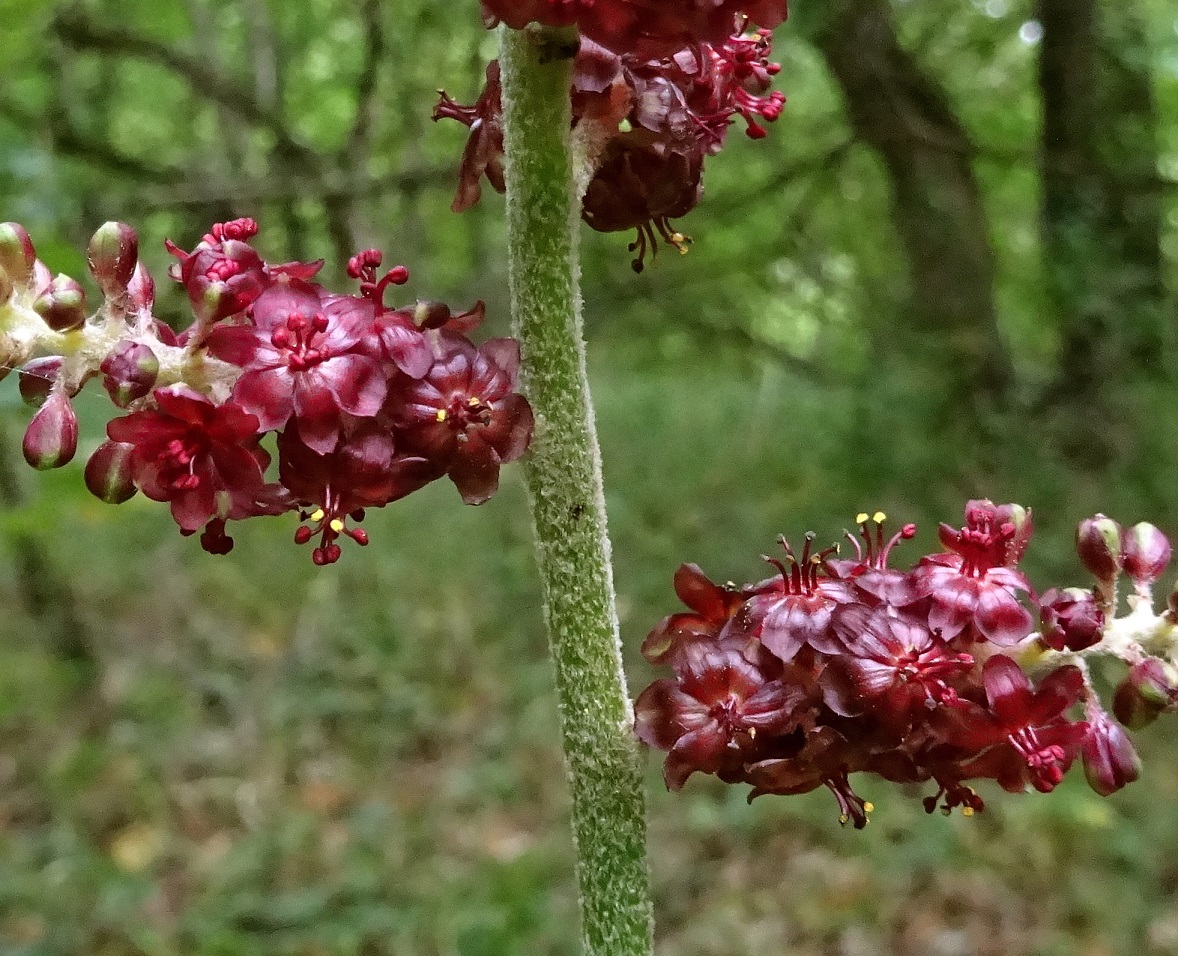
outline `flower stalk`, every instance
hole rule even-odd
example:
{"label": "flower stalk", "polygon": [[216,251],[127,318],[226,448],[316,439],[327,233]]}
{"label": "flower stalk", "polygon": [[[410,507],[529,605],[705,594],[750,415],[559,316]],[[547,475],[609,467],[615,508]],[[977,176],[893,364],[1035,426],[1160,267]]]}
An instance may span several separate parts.
{"label": "flower stalk", "polygon": [[521,343],[523,386],[535,413],[536,433],[525,467],[570,780],[585,952],[594,956],[643,956],[652,952],[652,912],[645,849],[645,813],[641,774],[622,664],[602,485],[600,456],[589,395],[580,309],[578,230],[580,202],[575,183],[578,158],[570,135],[572,62],[577,33],[568,29],[500,30],[507,194],[509,273],[514,329]]}

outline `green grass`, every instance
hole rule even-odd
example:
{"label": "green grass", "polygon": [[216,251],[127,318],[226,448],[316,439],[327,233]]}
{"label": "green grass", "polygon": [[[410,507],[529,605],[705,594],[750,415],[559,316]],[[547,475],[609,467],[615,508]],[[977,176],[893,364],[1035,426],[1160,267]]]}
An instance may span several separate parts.
{"label": "green grass", "polygon": [[[218,560],[177,535],[160,506],[138,499],[116,509],[86,499],[76,467],[29,479],[30,503],[0,520],[5,536],[35,534],[83,612],[96,665],[92,674],[56,654],[46,626],[23,611],[8,550],[0,559],[0,952],[7,956],[496,956],[576,953],[576,913],[563,772],[522,487],[510,469],[501,495],[482,509],[462,508],[452,487],[437,485],[368,519],[371,547],[350,549],[337,567],[316,570],[283,519],[240,526],[234,554]],[[915,795],[872,780],[860,788],[877,808],[865,832],[841,830],[827,794],[745,803],[743,790],[695,778],[681,795],[663,791],[656,759],[650,759],[651,837],[660,955],[729,956],[748,953],[1126,954],[1178,952],[1178,764],[1167,721],[1141,735],[1145,778],[1111,800],[1096,798],[1077,777],[1049,797],[990,794],[990,809],[976,818],[925,816]],[[886,438],[770,368],[702,360],[687,373],[609,340],[594,347],[594,370],[628,665],[635,690],[654,675],[636,654],[645,631],[675,606],[670,577],[679,561],[696,560],[718,578],[754,579],[778,532],[835,534],[864,506],[922,521],[931,548],[931,485]],[[1079,513],[1060,491],[1040,503],[1040,568],[1072,568],[1065,540]],[[1066,481],[1045,466],[1004,480],[1003,487],[1052,489]]]}

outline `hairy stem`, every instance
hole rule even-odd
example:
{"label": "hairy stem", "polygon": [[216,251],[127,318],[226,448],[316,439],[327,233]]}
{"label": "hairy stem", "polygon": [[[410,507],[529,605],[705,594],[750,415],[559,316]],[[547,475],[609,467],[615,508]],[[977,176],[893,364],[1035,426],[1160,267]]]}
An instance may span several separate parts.
{"label": "hairy stem", "polygon": [[524,387],[536,415],[536,431],[526,468],[570,781],[585,950],[593,956],[636,956],[652,952],[652,921],[645,847],[644,795],[621,659],[598,446],[588,388],[580,309],[577,199],[570,131],[570,86],[576,34],[566,30],[502,30],[500,38],[507,182],[509,274],[515,330],[522,344]]}

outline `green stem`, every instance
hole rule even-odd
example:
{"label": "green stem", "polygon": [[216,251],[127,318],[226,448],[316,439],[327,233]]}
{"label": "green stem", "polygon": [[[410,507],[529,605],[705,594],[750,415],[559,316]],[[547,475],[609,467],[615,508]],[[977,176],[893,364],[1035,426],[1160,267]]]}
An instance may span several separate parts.
{"label": "green stem", "polygon": [[585,950],[593,956],[643,956],[652,952],[652,911],[645,851],[645,813],[642,780],[621,659],[598,446],[588,388],[580,308],[578,232],[579,210],[570,127],[571,54],[577,35],[566,30],[502,30],[500,38],[507,182],[509,273],[514,325],[522,346],[524,386],[536,416],[536,430],[526,468],[571,789]]}

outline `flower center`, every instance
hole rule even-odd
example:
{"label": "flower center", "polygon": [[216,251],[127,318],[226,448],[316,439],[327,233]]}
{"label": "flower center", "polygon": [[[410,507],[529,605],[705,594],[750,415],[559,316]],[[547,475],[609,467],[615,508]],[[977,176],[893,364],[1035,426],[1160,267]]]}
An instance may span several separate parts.
{"label": "flower center", "polygon": [[195,473],[195,462],[208,452],[207,442],[200,431],[194,429],[188,431],[181,437],[173,438],[157,453],[156,462],[159,468],[161,483],[177,491],[185,491],[197,488],[201,482],[200,476]]}
{"label": "flower center", "polygon": [[328,358],[328,354],[314,346],[313,342],[316,337],[326,332],[329,324],[326,316],[319,312],[310,319],[294,311],[288,316],[286,323],[275,329],[271,336],[271,344],[276,348],[286,353],[284,357],[287,367],[296,372],[304,370]]}

